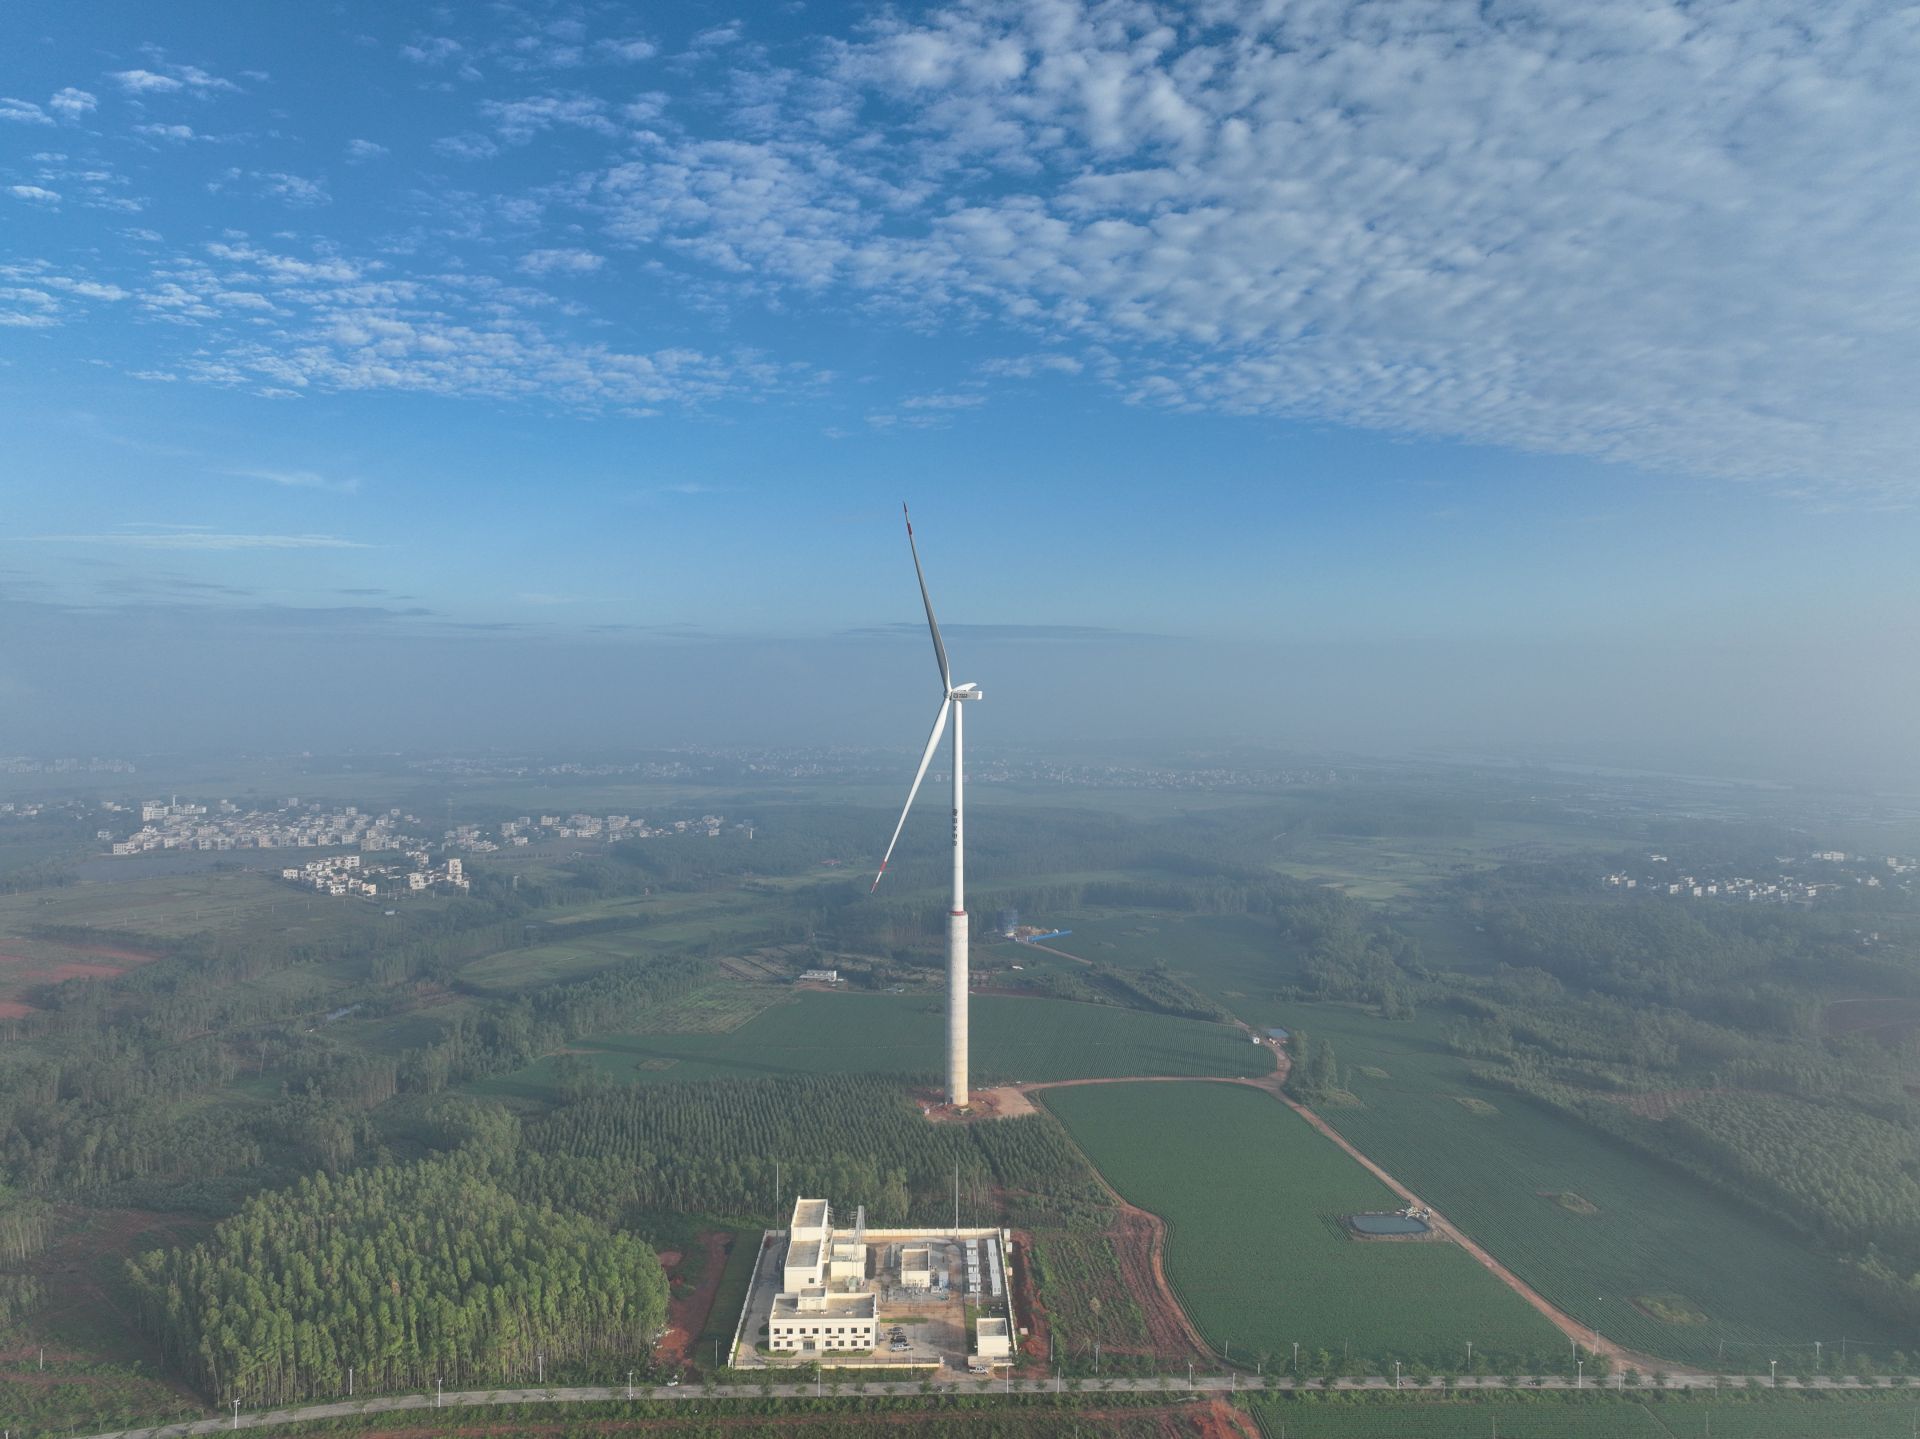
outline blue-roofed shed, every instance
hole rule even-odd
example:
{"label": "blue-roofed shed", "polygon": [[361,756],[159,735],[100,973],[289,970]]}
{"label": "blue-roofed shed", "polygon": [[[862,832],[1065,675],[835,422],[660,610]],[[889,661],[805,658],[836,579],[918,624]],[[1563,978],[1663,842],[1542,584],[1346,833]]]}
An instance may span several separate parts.
{"label": "blue-roofed shed", "polygon": [[1282,1042],[1287,1042],[1290,1038],[1289,1032],[1285,1028],[1275,1027],[1266,1031],[1269,1038]]}

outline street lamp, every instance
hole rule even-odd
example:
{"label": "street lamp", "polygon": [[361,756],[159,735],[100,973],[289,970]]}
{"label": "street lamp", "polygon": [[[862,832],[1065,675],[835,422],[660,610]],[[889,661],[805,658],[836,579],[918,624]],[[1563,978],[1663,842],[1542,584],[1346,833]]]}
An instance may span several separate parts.
{"label": "street lamp", "polygon": [[627,1372],[626,1389],[625,1394],[627,1399],[631,1400],[633,1396],[632,1391],[632,1386],[634,1370],[630,1368]]}
{"label": "street lamp", "polygon": [[1394,1387],[1396,1391],[1400,1388],[1401,1362],[1397,1358],[1394,1362]]}
{"label": "street lamp", "polygon": [[438,1375],[436,1378],[436,1401],[435,1405],[436,1409],[440,1409],[442,1402],[442,1395],[443,1381]]}
{"label": "street lamp", "polygon": [[240,1401],[236,1395],[231,1401],[233,1413],[232,1428],[236,1430],[238,1426],[237,1420]]}
{"label": "street lamp", "polygon": [[1576,1359],[1576,1389],[1583,1388],[1583,1360]]}
{"label": "street lamp", "polygon": [[544,1386],[544,1352],[537,1352],[537,1383]]}
{"label": "street lamp", "polygon": [[1770,1359],[1770,1387],[1777,1387],[1777,1359]]}

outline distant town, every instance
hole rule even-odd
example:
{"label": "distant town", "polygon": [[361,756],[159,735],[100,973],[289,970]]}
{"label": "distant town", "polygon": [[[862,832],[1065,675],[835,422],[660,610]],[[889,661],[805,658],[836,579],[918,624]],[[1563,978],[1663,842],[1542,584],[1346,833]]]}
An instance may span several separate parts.
{"label": "distant town", "polygon": [[1893,888],[1911,894],[1920,859],[1897,856],[1875,857],[1825,849],[1802,857],[1774,856],[1781,869],[1770,875],[1682,870],[1665,853],[1650,852],[1640,873],[1619,869],[1603,876],[1603,886],[1612,890],[1691,899],[1712,899],[1810,906],[1825,898],[1857,889]]}

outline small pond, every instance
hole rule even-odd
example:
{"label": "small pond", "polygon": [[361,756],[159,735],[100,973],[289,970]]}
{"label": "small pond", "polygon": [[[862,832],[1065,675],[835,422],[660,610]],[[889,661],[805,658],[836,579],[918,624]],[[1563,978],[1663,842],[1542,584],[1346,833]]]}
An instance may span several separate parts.
{"label": "small pond", "polygon": [[1360,1234],[1374,1236],[1398,1236],[1424,1234],[1430,1232],[1431,1227],[1427,1221],[1391,1213],[1367,1213],[1348,1216],[1348,1222],[1352,1229]]}

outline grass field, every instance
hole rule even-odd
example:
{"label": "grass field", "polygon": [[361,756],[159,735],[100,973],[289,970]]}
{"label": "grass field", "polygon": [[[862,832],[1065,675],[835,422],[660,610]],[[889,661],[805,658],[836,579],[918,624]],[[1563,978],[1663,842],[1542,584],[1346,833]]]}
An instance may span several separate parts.
{"label": "grass field", "polygon": [[[259,873],[208,870],[194,873],[85,882],[65,887],[0,896],[0,936],[20,935],[35,926],[79,925],[126,934],[136,945],[140,937],[170,939],[196,933],[225,933],[263,925],[288,938],[315,938],[357,926],[375,926],[382,916],[376,906],[313,895]],[[431,897],[408,900],[408,912],[434,911],[451,901]],[[127,860],[127,875],[138,875],[139,859]],[[248,863],[268,862],[254,857]]]}
{"label": "grass field", "polygon": [[1211,1345],[1248,1357],[1326,1350],[1337,1360],[1349,1345],[1354,1354],[1458,1365],[1468,1339],[1487,1356],[1564,1355],[1558,1332],[1457,1247],[1439,1242],[1367,1243],[1349,1238],[1338,1225],[1342,1214],[1398,1207],[1394,1195],[1268,1094],[1238,1085],[1139,1084],[1048,1090],[1043,1099],[1106,1177],[1128,1200],[1161,1216],[1169,1225],[1168,1273],[1185,1307]]}
{"label": "grass field", "polygon": [[1823,1396],[1742,1401],[1694,1399],[1601,1401],[1407,1401],[1351,1403],[1308,1401],[1254,1402],[1251,1410],[1267,1439],[1485,1439],[1496,1433],[1500,1439],[1909,1439],[1920,1419],[1920,1401],[1904,1397],[1885,1400]]}
{"label": "grass field", "polygon": [[[612,968],[633,958],[678,951],[711,940],[726,944],[746,943],[773,930],[791,902],[783,895],[734,890],[610,902],[563,913],[546,921],[546,934],[560,933],[547,942],[504,950],[469,962],[460,971],[461,982],[483,992],[504,994],[582,978]],[[645,916],[652,922],[639,927],[574,937],[564,933],[568,923]]]}
{"label": "grass field", "polygon": [[[1141,909],[1078,915],[1060,921],[1072,934],[1048,946],[1100,963],[1133,969],[1162,965],[1179,973],[1201,992],[1250,1020],[1264,1006],[1270,1009],[1275,988],[1297,976],[1300,956],[1273,919],[1256,915],[1189,915]],[[1017,948],[1008,944],[993,951],[999,957]]]}
{"label": "grass field", "polygon": [[[944,1000],[929,996],[797,992],[728,1033],[613,1034],[580,1040],[572,1051],[615,1081],[680,1082],[789,1073],[882,1073],[933,1078],[944,1055]],[[1271,1067],[1271,1057],[1228,1027],[1110,1007],[1040,999],[975,996],[971,1013],[973,1072],[976,1082],[1124,1076],[1141,1073],[1236,1075],[1263,1073]],[[550,1058],[523,1070],[474,1084],[475,1092],[540,1100],[553,1094],[553,1062]]]}
{"label": "grass field", "polygon": [[1072,932],[1062,939],[1045,941],[1050,946],[1100,963],[1129,968],[1142,968],[1163,964],[1173,969],[1215,971],[1269,963],[1279,941],[1277,926],[1270,917],[1239,915],[1191,916],[1148,910],[1122,910],[1076,915],[1059,921]]}
{"label": "grass field", "polygon": [[[1796,1241],[1699,1184],[1521,1098],[1474,1084],[1463,1061],[1444,1051],[1438,1019],[1391,1024],[1346,1006],[1294,1005],[1283,1021],[1333,1043],[1361,1106],[1327,1108],[1324,1116],[1372,1158],[1455,1221],[1542,1293],[1583,1323],[1632,1348],[1687,1362],[1764,1370],[1768,1357],[1799,1364],[1812,1355],[1813,1340],[1868,1348],[1880,1358],[1916,1347],[1914,1338],[1877,1321],[1841,1295],[1836,1271]],[[1675,1295],[1701,1318],[1697,1323],[1664,1323],[1640,1303]],[[1565,1194],[1578,1195],[1585,1205],[1562,1203]],[[1490,1114],[1462,1099],[1493,1106]]]}

